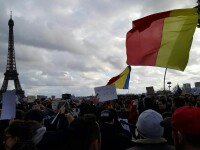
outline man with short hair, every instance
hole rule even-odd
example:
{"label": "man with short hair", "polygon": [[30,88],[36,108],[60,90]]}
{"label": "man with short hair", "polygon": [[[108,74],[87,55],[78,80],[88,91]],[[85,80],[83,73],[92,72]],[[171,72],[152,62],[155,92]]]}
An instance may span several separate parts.
{"label": "man with short hair", "polygon": [[158,112],[162,115],[167,112],[171,112],[172,111],[168,109],[170,108],[168,108],[166,99],[163,97],[159,99],[158,102],[158,108],[159,108]]}
{"label": "man with short hair", "polygon": [[171,124],[173,131],[173,137],[176,150],[200,150],[200,108],[188,106],[184,106],[177,109],[176,110],[173,114],[172,118],[171,119]]}
{"label": "man with short hair", "polygon": [[172,100],[172,104],[171,109],[172,113],[178,108],[184,106],[185,106],[185,102],[183,98],[179,97],[174,97]]}
{"label": "man with short hair", "polygon": [[96,120],[96,116],[92,114],[85,114],[84,116],[74,119],[70,125],[69,132],[69,146],[69,150],[100,150],[101,148],[101,140],[100,129],[98,124]]}

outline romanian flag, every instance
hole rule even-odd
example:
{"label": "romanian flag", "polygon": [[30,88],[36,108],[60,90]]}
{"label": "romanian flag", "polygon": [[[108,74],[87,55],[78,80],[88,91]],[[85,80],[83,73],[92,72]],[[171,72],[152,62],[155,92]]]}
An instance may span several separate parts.
{"label": "romanian flag", "polygon": [[131,66],[127,66],[125,70],[120,74],[119,75],[112,78],[111,78],[107,84],[107,85],[111,84],[115,84],[116,88],[119,89],[128,89],[129,87],[130,74],[131,70]]}
{"label": "romanian flag", "polygon": [[127,58],[127,65],[150,66],[156,66],[174,69],[184,71],[185,68],[188,62],[190,48],[192,43],[193,37],[198,21],[198,17],[197,8],[192,8],[188,9],[180,9],[163,12],[151,15],[132,22],[133,27],[127,34],[126,40]]}

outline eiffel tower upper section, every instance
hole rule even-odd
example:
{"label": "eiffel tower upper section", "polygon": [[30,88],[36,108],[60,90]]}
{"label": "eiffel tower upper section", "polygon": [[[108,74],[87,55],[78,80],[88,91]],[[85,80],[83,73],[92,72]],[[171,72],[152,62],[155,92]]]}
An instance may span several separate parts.
{"label": "eiffel tower upper section", "polygon": [[14,83],[16,91],[16,95],[19,95],[20,97],[24,97],[24,92],[21,87],[18,76],[19,75],[17,71],[15,58],[14,41],[14,34],[13,30],[14,22],[12,18],[12,14],[11,12],[10,18],[8,22],[9,30],[8,49],[7,64],[6,68],[6,72],[4,74],[5,77],[4,78],[3,84],[0,91],[1,94],[5,92],[6,92],[8,85],[8,81],[10,80],[14,80]]}

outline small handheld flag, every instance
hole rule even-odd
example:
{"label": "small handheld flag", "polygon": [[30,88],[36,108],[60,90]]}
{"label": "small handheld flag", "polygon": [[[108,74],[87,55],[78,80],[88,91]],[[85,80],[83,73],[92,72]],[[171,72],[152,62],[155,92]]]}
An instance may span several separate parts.
{"label": "small handheld flag", "polygon": [[131,66],[127,66],[125,70],[120,74],[110,79],[108,83],[107,84],[107,85],[111,84],[115,84],[116,88],[119,89],[128,89],[129,87],[130,74],[131,70]]}

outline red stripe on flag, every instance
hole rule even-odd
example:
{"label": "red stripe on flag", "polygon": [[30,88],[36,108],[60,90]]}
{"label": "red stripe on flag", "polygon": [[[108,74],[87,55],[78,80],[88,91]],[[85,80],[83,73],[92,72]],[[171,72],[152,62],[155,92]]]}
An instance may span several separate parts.
{"label": "red stripe on flag", "polygon": [[161,43],[162,37],[163,26],[165,17],[169,16],[170,11],[166,12],[151,15],[135,21],[133,21],[133,29],[130,30],[127,34],[126,42],[127,54],[127,64],[130,65],[140,65],[155,66],[158,52]]}
{"label": "red stripe on flag", "polygon": [[108,83],[106,84],[108,85],[113,83],[118,80],[121,76],[119,75],[117,76],[116,76],[110,79]]}

